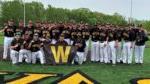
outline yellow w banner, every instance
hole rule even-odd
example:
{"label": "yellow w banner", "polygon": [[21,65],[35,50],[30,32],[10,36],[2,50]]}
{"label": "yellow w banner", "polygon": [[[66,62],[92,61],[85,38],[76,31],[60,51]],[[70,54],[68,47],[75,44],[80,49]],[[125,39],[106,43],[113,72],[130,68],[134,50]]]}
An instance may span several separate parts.
{"label": "yellow w banner", "polygon": [[54,64],[52,65],[59,64],[70,64],[72,61],[75,55],[75,51],[76,52],[74,47],[69,45],[65,46],[66,45],[55,45],[45,44],[43,49],[44,51],[44,52],[46,59],[46,63],[49,64]]}

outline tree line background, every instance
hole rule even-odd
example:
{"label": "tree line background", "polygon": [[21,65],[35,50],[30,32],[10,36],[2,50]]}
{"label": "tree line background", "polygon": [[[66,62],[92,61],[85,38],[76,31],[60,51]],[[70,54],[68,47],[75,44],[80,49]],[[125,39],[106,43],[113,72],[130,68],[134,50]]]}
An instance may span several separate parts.
{"label": "tree line background", "polygon": [[[82,8],[70,10],[69,9],[57,8],[53,7],[50,5],[49,4],[47,8],[44,8],[44,5],[40,2],[33,2],[35,1],[29,3],[25,3],[26,9],[26,22],[27,24],[28,20],[32,20],[33,22],[37,20],[43,21],[58,22],[74,22],[78,23],[82,21],[84,23],[88,23],[93,25],[97,23],[99,24],[103,24],[108,23],[119,25],[127,25],[128,23],[128,21],[121,15],[117,13],[112,14],[114,15],[109,15],[98,12],[93,12],[87,8]],[[24,16],[24,4],[22,0],[13,0],[15,1],[10,1],[0,2],[0,8],[1,6],[0,15],[0,25],[3,25],[3,23],[10,19],[14,19],[14,20],[17,24],[19,20],[23,20]],[[134,23],[137,24],[143,24],[144,28],[147,28],[145,29],[150,30],[150,21],[139,21],[135,19],[134,18]]]}

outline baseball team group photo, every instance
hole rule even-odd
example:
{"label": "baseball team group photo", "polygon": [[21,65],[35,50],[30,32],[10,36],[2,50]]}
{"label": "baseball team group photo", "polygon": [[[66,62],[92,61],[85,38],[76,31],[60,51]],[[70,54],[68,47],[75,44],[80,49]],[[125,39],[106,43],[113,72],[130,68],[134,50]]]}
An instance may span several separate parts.
{"label": "baseball team group photo", "polygon": [[[150,76],[149,72],[150,58],[150,18],[148,10],[148,1],[144,0],[143,1],[129,0],[124,1],[122,0],[112,0],[108,1],[100,0],[101,1],[95,0],[92,1],[88,0],[49,0],[2,0],[0,3],[0,70],[0,79],[2,84],[28,84],[32,83],[39,84],[82,84],[137,84],[150,84]],[[66,75],[74,71],[74,75],[76,71],[82,76],[86,78],[80,78],[80,76]],[[48,78],[51,76],[47,73],[55,73],[58,75],[50,75],[55,78]],[[137,4],[142,4],[146,6],[141,7]],[[122,5],[126,3],[126,6]],[[140,13],[143,12],[144,14]],[[20,75],[16,74],[19,73]]]}

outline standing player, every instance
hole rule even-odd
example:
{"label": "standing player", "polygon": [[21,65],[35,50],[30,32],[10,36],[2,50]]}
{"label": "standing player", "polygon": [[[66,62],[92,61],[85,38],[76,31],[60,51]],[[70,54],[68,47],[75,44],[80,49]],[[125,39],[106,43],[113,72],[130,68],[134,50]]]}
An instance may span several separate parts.
{"label": "standing player", "polygon": [[115,65],[116,63],[116,57],[115,44],[114,33],[114,29],[109,29],[108,32],[108,54],[109,60],[112,60],[112,64]]}
{"label": "standing player", "polygon": [[122,63],[122,43],[121,45],[122,41],[121,43],[122,39],[122,29],[117,26],[117,28],[115,34],[115,38],[116,42],[115,46],[116,50],[116,59],[117,57],[116,61],[119,63]]}
{"label": "standing player", "polygon": [[91,52],[91,61],[94,62],[98,62],[100,60],[99,53],[99,32],[97,26],[98,25],[96,25],[93,30],[92,33],[92,39]]}
{"label": "standing player", "polygon": [[3,59],[7,59],[8,55],[8,51],[11,49],[9,48],[12,41],[14,37],[15,29],[16,29],[14,25],[12,20],[10,20],[9,19],[8,24],[9,25],[5,26],[4,31],[4,46]]}
{"label": "standing player", "polygon": [[70,45],[71,44],[71,40],[70,37],[71,37],[69,28],[65,28],[62,32],[64,35],[64,39],[67,43],[68,44]]}
{"label": "standing player", "polygon": [[108,63],[108,56],[106,52],[107,50],[106,42],[107,44],[106,39],[107,41],[107,36],[106,32],[103,27],[104,27],[103,25],[102,28],[99,29],[100,34],[99,38],[100,44],[100,50],[99,48],[100,52],[100,62]]}
{"label": "standing player", "polygon": [[140,64],[144,63],[143,62],[144,53],[145,43],[148,39],[148,37],[146,31],[145,31],[141,28],[140,28],[136,35],[135,48],[135,63]]}
{"label": "standing player", "polygon": [[89,45],[90,39],[89,40],[90,36],[90,33],[88,27],[88,25],[85,25],[85,27],[82,32],[83,39],[85,40],[86,45],[84,55],[84,63],[86,61],[89,49]]}
{"label": "standing player", "polygon": [[132,51],[131,53],[131,45],[130,36],[129,32],[130,34],[128,27],[126,27],[123,31],[122,35],[123,34],[122,36],[124,41],[123,46],[123,63],[124,63],[130,64],[131,62],[131,58],[132,60],[131,55]]}
{"label": "standing player", "polygon": [[50,43],[54,44],[58,41],[60,33],[60,30],[55,26],[52,30],[52,42]]}

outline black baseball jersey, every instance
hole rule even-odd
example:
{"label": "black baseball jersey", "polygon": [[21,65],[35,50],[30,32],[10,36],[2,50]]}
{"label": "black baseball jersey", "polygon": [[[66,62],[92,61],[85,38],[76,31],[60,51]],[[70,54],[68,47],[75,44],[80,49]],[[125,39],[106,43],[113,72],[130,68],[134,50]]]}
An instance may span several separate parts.
{"label": "black baseball jersey", "polygon": [[31,50],[32,52],[36,52],[40,50],[42,42],[39,40],[32,42],[31,46]]}
{"label": "black baseball jersey", "polygon": [[140,46],[141,45],[145,45],[145,43],[148,39],[148,37],[143,30],[139,30],[136,35],[136,40],[135,44]]}
{"label": "black baseball jersey", "polygon": [[79,47],[78,45],[77,50],[79,52],[84,52],[84,50],[86,46],[85,40],[81,38],[77,38],[74,42],[73,45],[75,46],[77,44],[81,44],[83,46]]}
{"label": "black baseball jersey", "polygon": [[59,39],[56,43],[56,45],[68,45],[68,44],[65,40],[61,41]]}
{"label": "black baseball jersey", "polygon": [[122,30],[118,29],[114,30],[116,31],[115,34],[114,38],[116,39],[114,40],[118,40],[120,43],[122,39]]}
{"label": "black baseball jersey", "polygon": [[19,51],[21,48],[22,43],[23,45],[23,39],[19,39],[19,40],[14,39],[11,43],[11,47],[12,46],[18,45],[19,46],[13,49],[14,50]]}
{"label": "black baseball jersey", "polygon": [[114,40],[115,36],[114,38],[114,31],[109,29],[107,33],[108,39],[109,42]]}
{"label": "black baseball jersey", "polygon": [[136,37],[136,32],[132,29],[130,29],[129,32],[129,40],[131,41],[135,41]]}
{"label": "black baseball jersey", "polygon": [[130,41],[129,32],[129,31],[124,29],[122,33],[122,37],[124,41]]}
{"label": "black baseball jersey", "polygon": [[13,28],[11,27],[13,26],[6,26],[8,27],[4,29],[4,36],[9,37],[14,37],[14,33],[15,33]]}
{"label": "black baseball jersey", "polygon": [[100,34],[99,38],[100,42],[106,41],[107,36],[106,31],[105,32],[102,28],[99,32],[100,32]]}
{"label": "black baseball jersey", "polygon": [[99,30],[97,29],[93,29],[92,34],[91,33],[92,37],[91,35],[92,41],[96,41],[94,42],[99,41]]}
{"label": "black baseball jersey", "polygon": [[23,41],[23,46],[22,44],[23,47],[21,48],[25,49],[30,50],[30,49],[29,45],[32,39],[30,38],[24,38]]}

